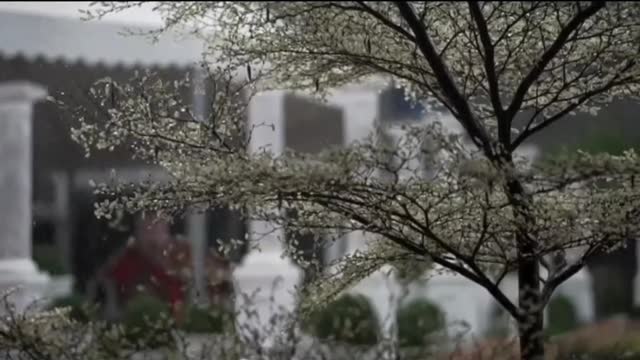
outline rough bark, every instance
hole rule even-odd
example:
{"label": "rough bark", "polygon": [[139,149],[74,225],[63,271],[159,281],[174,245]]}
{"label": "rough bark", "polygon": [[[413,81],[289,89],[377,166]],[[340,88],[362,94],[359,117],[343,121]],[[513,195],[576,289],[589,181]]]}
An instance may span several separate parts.
{"label": "rough bark", "polygon": [[520,343],[520,352],[522,360],[540,360],[544,359],[544,338],[543,334],[544,326],[543,317],[544,311],[538,277],[539,271],[539,263],[535,260],[523,260],[519,269],[518,274],[519,305],[522,315],[518,322],[518,326]]}

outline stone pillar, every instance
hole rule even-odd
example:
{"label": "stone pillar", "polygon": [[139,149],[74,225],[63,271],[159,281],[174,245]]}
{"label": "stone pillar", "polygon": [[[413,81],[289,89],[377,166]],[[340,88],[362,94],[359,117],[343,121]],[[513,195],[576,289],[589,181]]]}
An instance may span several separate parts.
{"label": "stone pillar", "polygon": [[[364,140],[374,132],[376,124],[379,120],[380,112],[380,88],[373,86],[349,86],[333,94],[330,99],[330,103],[340,106],[343,110],[345,141],[347,145]],[[349,291],[367,296],[376,310],[378,317],[381,322],[381,333],[385,339],[396,340],[396,321],[395,316],[401,291],[394,276],[387,276],[389,267],[385,266],[353,287]],[[345,236],[347,254],[366,248],[369,234],[359,231],[350,233]],[[386,352],[382,353],[382,358],[389,359],[395,358],[396,354]]]}
{"label": "stone pillar", "polygon": [[[207,304],[208,300],[207,281],[205,271],[206,256],[208,251],[207,232],[207,222],[206,215],[201,212],[193,212],[187,218],[187,232],[191,245],[192,264],[193,268],[191,290],[191,300],[199,304]],[[196,66],[192,71],[193,76],[192,95],[193,110],[197,119],[204,121],[208,115],[206,85],[204,69]]]}
{"label": "stone pillar", "polygon": [[191,291],[191,297],[194,302],[200,304],[208,304],[208,292],[206,291],[205,266],[205,262],[207,247],[206,218],[203,213],[191,213],[187,218],[187,232],[191,245],[191,251],[193,264],[193,271],[191,279],[193,283],[189,284]]}
{"label": "stone pillar", "polygon": [[[343,110],[338,106],[323,103],[311,97],[290,93],[284,96],[284,146],[301,154],[314,155],[330,148],[344,147],[345,142]],[[323,242],[330,239],[320,240],[308,235],[303,235],[288,231],[286,242],[292,246],[297,255],[296,263],[300,264],[299,260],[318,261],[318,265],[323,266],[340,254],[336,253],[338,243],[344,244],[344,240],[331,243]],[[322,270],[314,265],[310,268],[304,269],[304,280],[306,284],[318,275],[315,271]],[[289,216],[295,216],[291,212]]]}
{"label": "stone pillar", "polygon": [[0,290],[5,291],[18,286],[22,289],[9,298],[18,311],[22,311],[34,300],[42,296],[49,277],[39,272],[31,257],[32,201],[32,109],[35,102],[44,99],[46,92],[45,88],[26,82],[8,82],[0,85],[0,229]]}
{"label": "stone pillar", "polygon": [[[273,225],[264,221],[249,221],[249,239],[252,245],[258,243],[258,249],[250,249],[243,261],[234,271],[234,278],[236,285],[236,310],[239,310],[238,327],[244,336],[251,336],[251,333],[244,333],[245,329],[258,330],[264,347],[269,348],[277,344],[280,335],[284,335],[277,323],[274,328],[270,321],[274,316],[281,316],[283,311],[294,311],[297,299],[296,288],[301,279],[301,271],[289,258],[283,257],[284,247],[284,232],[280,229],[274,229]],[[284,92],[274,91],[255,96],[250,104],[248,117],[249,125],[254,127],[249,150],[253,153],[266,150],[276,155],[281,154],[284,148]],[[247,302],[241,294],[247,295],[251,298]]]}
{"label": "stone pillar", "polygon": [[65,171],[53,173],[52,179],[54,190],[54,202],[53,207],[55,210],[54,216],[55,226],[55,241],[59,251],[66,273],[71,274],[72,270],[72,255],[71,204],[71,191],[69,173]]}
{"label": "stone pillar", "polygon": [[[343,111],[345,142],[348,144],[358,141],[362,141],[374,131],[376,122],[379,115],[379,92],[375,89],[351,87],[340,90],[332,95],[329,100],[331,104],[339,105]],[[347,234],[344,239],[347,241],[347,252],[353,252],[359,249],[363,249],[365,245],[365,235],[359,232]]]}

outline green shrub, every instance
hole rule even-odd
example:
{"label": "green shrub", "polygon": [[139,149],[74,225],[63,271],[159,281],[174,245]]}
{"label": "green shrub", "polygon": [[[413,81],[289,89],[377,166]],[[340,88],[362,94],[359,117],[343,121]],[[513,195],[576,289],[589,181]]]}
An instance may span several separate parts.
{"label": "green shrub", "polygon": [[548,309],[548,325],[545,333],[549,336],[555,336],[575,329],[580,325],[574,305],[567,297],[560,295],[555,297],[549,302]]}
{"label": "green shrub", "polygon": [[69,273],[65,267],[58,250],[55,245],[41,244],[33,245],[32,253],[32,257],[39,269],[44,271],[51,275],[65,275]]}
{"label": "green shrub", "polygon": [[233,325],[233,314],[228,311],[213,308],[207,309],[200,308],[196,306],[191,306],[187,308],[185,321],[182,325],[182,329],[191,333],[222,333]]}
{"label": "green shrub", "polygon": [[397,312],[397,321],[399,345],[412,347],[430,345],[429,336],[445,328],[445,316],[438,306],[425,299],[416,299],[407,304],[400,307]]}
{"label": "green shrub", "polygon": [[330,339],[354,345],[375,345],[378,341],[378,332],[379,324],[375,310],[366,296],[358,294],[358,295],[347,294],[340,297],[328,305],[323,309],[311,315],[307,329],[314,335],[322,339]]}
{"label": "green shrub", "polygon": [[128,301],[125,307],[123,317],[123,322],[126,338],[133,343],[138,344],[143,344],[150,347],[155,348],[173,344],[173,337],[170,330],[172,322],[170,307],[166,302],[156,297],[145,294],[139,294]]}
{"label": "green shrub", "polygon": [[48,307],[48,309],[65,308],[70,308],[71,310],[69,316],[73,319],[80,322],[85,323],[89,321],[95,317],[94,311],[93,307],[89,304],[83,296],[79,294],[71,294],[66,296],[55,299],[52,302]]}

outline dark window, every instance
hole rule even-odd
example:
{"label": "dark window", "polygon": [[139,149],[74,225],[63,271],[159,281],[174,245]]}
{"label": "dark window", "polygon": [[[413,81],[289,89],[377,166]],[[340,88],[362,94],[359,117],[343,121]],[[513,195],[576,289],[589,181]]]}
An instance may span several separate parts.
{"label": "dark window", "polygon": [[72,269],[74,276],[76,290],[83,293],[87,290],[87,286],[99,269],[111,255],[127,243],[128,239],[133,233],[134,216],[126,214],[117,224],[104,219],[97,219],[94,213],[94,202],[104,200],[101,198],[97,198],[88,191],[75,191],[72,202],[74,217],[72,244]]}
{"label": "dark window", "polygon": [[32,228],[32,257],[39,269],[47,272],[52,275],[66,274],[68,272],[67,265],[67,261],[64,257],[62,252],[56,242],[56,232],[55,223],[49,218],[39,218],[34,215],[34,222]]}
{"label": "dark window", "polygon": [[32,242],[34,246],[39,245],[55,245],[55,225],[51,219],[45,219],[35,218],[32,228]]}
{"label": "dark window", "polygon": [[[326,264],[325,253],[326,241],[322,241],[322,237],[307,231],[299,231],[295,229],[285,229],[285,236],[287,242],[294,252],[293,257],[293,261],[303,269],[304,273],[304,281],[308,282],[314,279],[319,272],[323,269]],[[293,211],[288,211],[287,217],[294,218],[298,215]]]}
{"label": "dark window", "polygon": [[380,115],[382,121],[413,121],[421,119],[424,115],[425,107],[419,103],[413,103],[406,98],[405,91],[404,89],[391,86],[382,92],[380,96]]}
{"label": "dark window", "polygon": [[[230,261],[237,263],[241,261],[248,251],[248,247],[246,241],[247,226],[245,220],[240,213],[223,207],[210,210],[207,214],[207,227],[208,245],[215,250],[219,249],[223,246],[228,246],[232,245],[229,252],[226,257]],[[234,240],[239,240],[234,243],[231,242]]]}

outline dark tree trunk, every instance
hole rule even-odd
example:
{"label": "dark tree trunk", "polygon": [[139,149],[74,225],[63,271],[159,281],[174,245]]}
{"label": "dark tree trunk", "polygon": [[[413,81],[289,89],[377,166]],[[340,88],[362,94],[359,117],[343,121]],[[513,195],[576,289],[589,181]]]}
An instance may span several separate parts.
{"label": "dark tree trunk", "polygon": [[[544,312],[545,304],[542,298],[540,278],[540,267],[536,252],[536,240],[529,236],[529,226],[534,223],[534,218],[530,211],[531,198],[525,191],[521,183],[517,179],[512,179],[507,182],[507,192],[514,210],[515,218],[523,221],[523,225],[517,229],[515,240],[517,245],[518,257],[518,304],[519,308],[518,325],[520,348],[520,355],[522,360],[544,360],[545,351],[544,346]],[[507,154],[505,163],[512,164],[512,158]]]}
{"label": "dark tree trunk", "polygon": [[518,325],[521,360],[544,360],[544,323],[543,319],[544,309],[541,299],[540,284],[538,279],[539,267],[537,260],[522,260],[518,273],[519,307],[523,317],[518,321]]}

